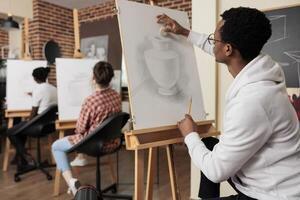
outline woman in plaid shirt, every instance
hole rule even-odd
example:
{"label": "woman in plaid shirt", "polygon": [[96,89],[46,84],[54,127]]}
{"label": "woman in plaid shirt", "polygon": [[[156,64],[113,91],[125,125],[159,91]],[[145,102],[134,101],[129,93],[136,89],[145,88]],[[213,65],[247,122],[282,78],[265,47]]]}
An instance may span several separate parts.
{"label": "woman in plaid shirt", "polygon": [[[93,80],[96,84],[96,91],[85,99],[81,109],[79,118],[77,122],[75,131],[74,135],[68,136],[61,139],[55,141],[52,146],[52,152],[56,161],[58,169],[62,172],[63,176],[74,196],[80,184],[79,181],[73,177],[71,170],[70,164],[68,160],[66,152],[74,145],[79,142],[85,137],[111,114],[117,113],[121,111],[121,100],[120,95],[109,86],[114,74],[112,66],[106,62],[99,62],[94,66],[93,73]],[[104,148],[109,148],[116,145],[119,145],[120,141],[118,140],[114,140],[104,145]]]}

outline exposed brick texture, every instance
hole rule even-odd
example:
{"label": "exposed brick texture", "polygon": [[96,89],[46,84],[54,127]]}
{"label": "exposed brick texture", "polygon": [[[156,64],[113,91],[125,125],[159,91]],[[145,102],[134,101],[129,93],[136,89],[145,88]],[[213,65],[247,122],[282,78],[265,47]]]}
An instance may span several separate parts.
{"label": "exposed brick texture", "polygon": [[113,8],[115,7],[115,3],[114,1],[110,1],[101,4],[85,8],[79,10],[79,19],[80,23],[90,22],[93,21],[98,20],[102,20],[106,18],[111,17],[114,15]]}
{"label": "exposed brick texture", "polygon": [[29,38],[32,54],[33,59],[43,59],[43,47],[46,42],[51,39],[55,41],[60,45],[61,49],[61,53],[62,57],[72,57],[74,52],[74,44],[73,21],[73,13],[71,9],[69,9],[45,2],[41,0],[33,0],[33,20],[29,24]]}
{"label": "exposed brick texture", "polygon": [[[8,45],[9,43],[9,39],[8,32],[2,31],[0,29],[0,59],[2,59],[2,47]],[[7,58],[7,55],[8,51],[6,50],[4,50],[4,58]]]}
{"label": "exposed brick texture", "polygon": [[[73,19],[73,10],[62,7],[40,0],[33,0],[33,19],[29,23],[29,40],[32,58],[36,60],[37,59],[45,59],[43,55],[43,48],[46,42],[52,39],[59,44],[60,48],[61,57],[69,58],[73,56],[74,50],[74,42]],[[51,66],[51,71],[49,75],[49,81],[55,85],[56,85],[56,81],[55,66]]]}
{"label": "exposed brick texture", "polygon": [[[30,21],[29,26],[29,38],[31,49],[32,57],[35,59],[43,59],[43,46],[48,40],[52,39],[59,43],[61,50],[62,57],[72,57],[74,50],[73,16],[73,10],[62,7],[40,0],[33,0],[33,20]],[[79,10],[79,22],[82,23],[105,19],[106,17],[111,17],[115,14],[113,10],[116,1],[113,0],[97,5],[85,8]],[[159,0],[157,4],[159,6],[180,10],[188,12],[190,19],[191,17],[191,0]],[[132,0],[137,1],[139,0]]]}
{"label": "exposed brick texture", "polygon": [[[44,59],[43,54],[43,46],[48,40],[52,39],[60,45],[61,49],[61,57],[73,57],[74,49],[73,17],[73,13],[72,10],[49,3],[42,0],[33,0],[33,19],[29,23],[29,39],[31,51],[33,59]],[[102,20],[115,15],[113,8],[115,7],[115,1],[111,0],[111,1],[78,10],[80,24],[98,20]],[[191,0],[161,0],[156,4],[159,6],[180,10],[188,12],[188,13],[191,20]],[[55,66],[51,66],[52,69],[50,74],[49,81],[55,84]],[[2,42],[2,37],[7,38],[1,34],[0,31],[0,38]],[[9,40],[8,39],[4,39],[3,41]]]}
{"label": "exposed brick texture", "polygon": [[[85,8],[79,10],[79,19],[80,23],[84,23],[93,21],[98,20],[102,20],[108,17],[112,17],[115,13],[114,14],[115,3],[114,1],[110,1],[98,5]],[[191,19],[192,4],[191,0],[159,0],[161,1],[157,1],[157,6],[165,7],[167,8],[179,10],[188,12],[189,18]],[[134,1],[139,1],[137,0],[131,0]]]}

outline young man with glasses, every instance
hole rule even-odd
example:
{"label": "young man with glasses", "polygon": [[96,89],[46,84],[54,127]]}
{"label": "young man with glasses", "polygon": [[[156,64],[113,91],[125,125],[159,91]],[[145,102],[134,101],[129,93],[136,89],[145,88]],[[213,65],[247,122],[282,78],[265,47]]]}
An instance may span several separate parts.
{"label": "young man with glasses", "polygon": [[[222,19],[217,25],[215,32],[209,36],[193,32],[182,27],[175,21],[164,14],[157,17],[157,21],[164,26],[164,31],[185,36],[188,40],[208,53],[215,56],[217,62],[226,64],[230,73],[235,78],[226,95],[224,117],[223,132],[219,139],[213,138],[205,138],[201,140],[201,135],[197,134],[196,126],[191,116],[187,115],[177,124],[184,138],[192,160],[202,171],[199,195],[202,199],[212,198],[217,199],[259,199],[263,200],[300,199],[300,131],[296,114],[288,98],[286,91],[284,75],[280,66],[267,55],[262,54],[261,50],[271,35],[271,24],[264,14],[256,9],[240,7],[230,9],[221,14]],[[238,194],[223,198],[219,198],[219,183],[228,180]]]}

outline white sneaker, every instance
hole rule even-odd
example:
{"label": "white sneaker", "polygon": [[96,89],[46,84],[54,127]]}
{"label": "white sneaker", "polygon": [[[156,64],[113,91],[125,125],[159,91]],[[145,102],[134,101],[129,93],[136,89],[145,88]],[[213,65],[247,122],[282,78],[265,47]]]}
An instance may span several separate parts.
{"label": "white sneaker", "polygon": [[79,181],[78,180],[78,179],[73,178],[71,179],[70,180],[68,184],[69,185],[68,194],[70,190],[74,196],[75,196],[78,189],[81,185]]}
{"label": "white sneaker", "polygon": [[71,163],[70,161],[70,165],[74,167],[77,166],[82,166],[80,167],[85,166],[88,164],[88,163],[87,159],[83,158],[78,158],[78,155]]}

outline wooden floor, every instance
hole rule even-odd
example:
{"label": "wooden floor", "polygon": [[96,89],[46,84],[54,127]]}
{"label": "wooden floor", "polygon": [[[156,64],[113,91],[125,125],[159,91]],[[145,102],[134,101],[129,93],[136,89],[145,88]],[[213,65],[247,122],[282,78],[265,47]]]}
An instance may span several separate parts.
{"label": "wooden floor", "polygon": [[[35,171],[22,176],[21,182],[15,183],[13,179],[13,175],[15,171],[15,166],[9,166],[8,172],[4,172],[0,171],[0,200],[48,200],[52,199],[57,200],[65,200],[72,199],[72,197],[66,193],[67,188],[65,183],[61,184],[61,195],[58,197],[52,197],[54,180],[48,181],[42,173]],[[175,145],[174,151],[175,165],[177,174],[181,197],[184,200],[189,199],[190,193],[190,160],[185,145]],[[134,152],[123,149],[119,154],[119,187],[118,192],[122,194],[133,194],[134,184],[133,186],[134,174]],[[172,199],[167,168],[166,154],[165,148],[159,148],[159,181],[157,175],[155,180],[156,184],[154,186],[154,199],[159,200],[165,200]],[[90,184],[95,185],[95,161],[92,157],[87,159],[91,162],[88,166],[79,168],[75,170],[75,176],[80,180],[82,184]],[[102,184],[104,187],[111,182],[107,167],[101,167],[102,175]],[[3,152],[0,157],[0,165],[2,170]],[[53,176],[55,171],[55,170],[54,168],[49,170]],[[147,158],[147,154],[145,154],[145,158]]]}

